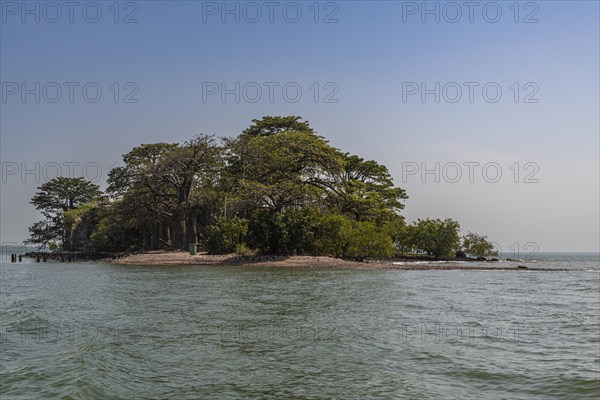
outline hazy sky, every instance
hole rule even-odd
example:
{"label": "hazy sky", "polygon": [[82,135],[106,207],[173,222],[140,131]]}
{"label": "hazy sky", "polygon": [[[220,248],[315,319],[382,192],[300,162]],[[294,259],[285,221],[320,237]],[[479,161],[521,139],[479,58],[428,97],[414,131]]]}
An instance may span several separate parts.
{"label": "hazy sky", "polygon": [[463,230],[487,234],[508,256],[517,246],[524,254],[531,241],[542,251],[599,251],[599,36],[599,1],[461,2],[340,1],[254,2],[143,1],[125,2],[73,2],[1,1],[0,60],[2,88],[1,119],[1,242],[20,242],[28,237],[27,227],[40,217],[28,202],[39,184],[58,175],[84,175],[105,187],[106,173],[134,145],[159,141],[180,142],[199,132],[228,136],[239,134],[253,119],[266,115],[301,115],[336,147],[387,164],[397,184],[409,193],[404,214],[408,220],[427,217],[458,219]]}

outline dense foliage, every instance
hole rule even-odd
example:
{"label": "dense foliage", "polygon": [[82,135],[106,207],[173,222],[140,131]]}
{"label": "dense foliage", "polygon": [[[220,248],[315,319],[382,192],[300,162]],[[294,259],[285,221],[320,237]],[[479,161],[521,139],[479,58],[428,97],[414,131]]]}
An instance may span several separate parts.
{"label": "dense foliage", "polygon": [[101,194],[98,186],[82,178],[75,178],[57,177],[41,185],[31,202],[44,218],[29,228],[30,236],[28,243],[38,244],[42,246],[53,244],[60,242],[64,248],[71,248],[71,243],[70,235],[73,221],[69,221],[65,224],[64,217],[86,203],[99,198]]}
{"label": "dense foliage", "polygon": [[[42,244],[59,241],[64,248],[91,247],[103,250],[126,250],[187,249],[189,244],[198,243],[208,252],[214,254],[230,253],[241,249],[269,254],[312,254],[356,259],[389,257],[396,253],[423,253],[436,257],[452,257],[460,246],[457,221],[424,219],[407,226],[400,214],[407,196],[404,190],[395,186],[388,170],[384,165],[343,152],[332,146],[299,117],[266,117],[256,120],[237,137],[220,139],[201,133],[185,143],[154,143],[137,146],[123,156],[123,165],[110,170],[106,196],[97,187],[81,178],[74,179],[58,178],[42,185],[32,202],[45,218],[31,228],[31,242]],[[466,243],[471,254],[486,254],[480,241],[474,244],[470,236]]]}
{"label": "dense foliage", "polygon": [[498,256],[498,251],[494,248],[493,244],[487,241],[487,236],[484,236],[469,232],[467,235],[463,236],[463,243],[462,247],[465,254],[477,257],[483,257]]}

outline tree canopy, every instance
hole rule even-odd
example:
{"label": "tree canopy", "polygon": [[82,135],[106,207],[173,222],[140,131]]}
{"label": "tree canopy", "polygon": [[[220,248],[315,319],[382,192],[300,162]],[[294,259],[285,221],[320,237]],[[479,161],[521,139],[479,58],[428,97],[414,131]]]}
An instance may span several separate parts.
{"label": "tree canopy", "polygon": [[494,245],[487,240],[487,236],[475,234],[475,233],[470,232],[462,237],[462,249],[465,254],[470,255],[477,257],[483,257],[498,256],[498,252],[495,250]]}
{"label": "tree canopy", "polygon": [[58,241],[62,242],[64,247],[68,247],[70,243],[70,239],[63,220],[63,214],[79,207],[93,200],[98,200],[102,193],[98,186],[80,177],[78,178],[58,177],[42,184],[30,202],[43,215],[44,219],[34,224],[29,230],[31,236],[28,243],[38,244],[42,246],[46,245],[54,241]]}
{"label": "tree canopy", "polygon": [[[267,116],[253,121],[251,125],[237,136],[218,139],[214,135],[199,134],[182,143],[159,142],[139,145],[123,155],[123,166],[113,168],[109,173],[105,198],[97,186],[80,178],[57,178],[42,185],[31,202],[46,217],[31,228],[31,242],[45,244],[53,240],[61,241],[63,248],[73,245],[72,237],[77,236],[77,245],[126,250],[187,249],[189,244],[198,243],[209,253],[229,253],[240,249],[268,254],[318,254],[360,260],[369,257],[380,258],[402,253],[423,253],[436,257],[449,257],[459,248],[458,223],[452,220],[419,220],[407,226],[401,213],[408,194],[396,185],[386,166],[339,150],[315,132],[308,122],[297,116]],[[470,236],[462,243],[473,254],[487,254],[481,241]],[[86,221],[86,234],[77,231],[79,221]]]}

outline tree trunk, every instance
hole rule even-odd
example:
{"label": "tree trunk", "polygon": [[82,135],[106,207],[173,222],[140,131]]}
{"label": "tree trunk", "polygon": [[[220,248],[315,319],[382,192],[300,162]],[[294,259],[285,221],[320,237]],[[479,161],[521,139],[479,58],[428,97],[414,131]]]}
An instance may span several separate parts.
{"label": "tree trunk", "polygon": [[164,229],[164,233],[165,241],[168,243],[172,244],[173,231],[172,226],[168,225],[170,224],[165,224]]}
{"label": "tree trunk", "polygon": [[172,245],[174,249],[183,249],[187,246],[185,217],[182,213],[178,213],[174,218],[173,225],[173,238]]}
{"label": "tree trunk", "polygon": [[150,246],[151,240],[151,233],[144,231],[143,234],[143,249],[146,250],[147,250],[151,249],[151,244]]}
{"label": "tree trunk", "polygon": [[153,225],[152,230],[150,245],[151,250],[156,250],[160,248],[160,243],[159,239],[161,235],[162,228],[161,223],[157,223]]}
{"label": "tree trunk", "polygon": [[190,243],[197,243],[197,230],[196,217],[194,213],[186,219],[186,224],[187,242]]}

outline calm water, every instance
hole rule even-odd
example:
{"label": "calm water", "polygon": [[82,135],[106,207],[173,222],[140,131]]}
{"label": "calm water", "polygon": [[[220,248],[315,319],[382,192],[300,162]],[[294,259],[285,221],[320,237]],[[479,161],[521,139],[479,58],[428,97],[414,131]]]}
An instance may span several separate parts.
{"label": "calm water", "polygon": [[0,397],[4,399],[180,399],[241,398],[348,399],[384,398],[431,399],[594,399],[600,397],[600,269],[597,256],[549,255],[537,259],[536,266],[578,269],[566,272],[511,272],[275,269],[255,267],[127,267],[88,263],[81,264],[25,263],[0,265]]}

